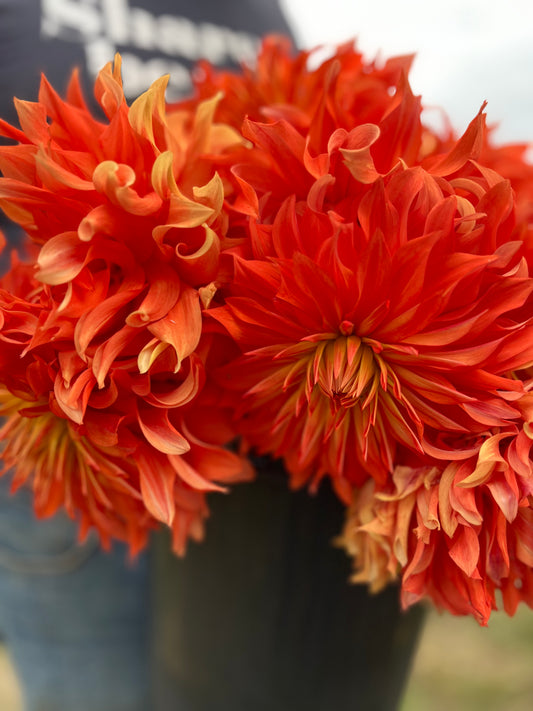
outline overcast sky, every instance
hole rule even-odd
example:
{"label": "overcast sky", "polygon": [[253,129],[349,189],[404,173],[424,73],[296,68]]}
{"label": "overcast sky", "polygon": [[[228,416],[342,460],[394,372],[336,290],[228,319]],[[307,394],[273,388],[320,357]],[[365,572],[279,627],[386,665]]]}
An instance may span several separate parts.
{"label": "overcast sky", "polygon": [[282,0],[302,45],[307,47],[326,42],[338,42],[356,36],[358,47],[371,59],[380,52],[382,56],[415,52],[417,56],[411,76],[411,83],[415,94],[422,94],[424,105],[438,104],[444,107],[458,130],[464,129],[484,101],[488,100],[487,113],[489,123],[499,123],[498,139],[508,141],[533,141],[533,0],[383,0]]}

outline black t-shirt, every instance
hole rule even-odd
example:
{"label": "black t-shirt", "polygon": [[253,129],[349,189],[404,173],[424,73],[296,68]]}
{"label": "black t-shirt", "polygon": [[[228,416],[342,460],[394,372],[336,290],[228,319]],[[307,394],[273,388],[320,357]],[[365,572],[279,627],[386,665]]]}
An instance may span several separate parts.
{"label": "black t-shirt", "polygon": [[[260,36],[269,32],[291,33],[289,27],[276,0],[0,0],[0,117],[17,125],[12,97],[36,101],[41,71],[45,73],[50,82],[60,93],[65,89],[72,67],[79,66],[88,101],[92,99],[92,86],[97,73],[118,52],[122,54],[124,87],[127,99],[131,100],[147,89],[151,82],[163,74],[170,73],[168,100],[174,100],[190,89],[189,71],[197,61],[204,58],[219,66],[231,66],[254,56]],[[11,241],[16,241],[16,232],[0,212],[0,226]]]}

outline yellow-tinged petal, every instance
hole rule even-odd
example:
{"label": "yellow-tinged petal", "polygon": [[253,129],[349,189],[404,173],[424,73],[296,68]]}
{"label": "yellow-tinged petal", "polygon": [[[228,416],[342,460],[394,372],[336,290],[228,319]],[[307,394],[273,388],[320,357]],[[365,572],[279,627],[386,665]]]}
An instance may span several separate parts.
{"label": "yellow-tinged petal", "polygon": [[163,125],[165,118],[165,93],[169,78],[169,75],[164,75],[153,82],[150,88],[135,100],[131,105],[128,116],[129,122],[132,128],[139,134],[145,137],[157,148],[154,130],[154,124],[157,120]]}
{"label": "yellow-tinged petal", "polygon": [[212,282],[204,287],[200,287],[198,291],[203,308],[208,309],[216,293],[217,288],[214,282]]}
{"label": "yellow-tinged petal", "polygon": [[473,472],[467,477],[457,484],[458,486],[466,488],[471,487],[475,487],[486,482],[490,477],[494,469],[498,462],[505,463],[505,459],[501,454],[499,448],[499,443],[504,439],[508,437],[508,433],[503,433],[491,437],[484,441],[480,448],[477,464]]}
{"label": "yellow-tinged petal", "polygon": [[131,186],[136,182],[136,174],[131,166],[124,164],[119,164],[111,160],[101,162],[95,169],[93,176],[93,183],[97,191],[105,195],[114,204],[118,205],[128,212],[142,216],[151,214],[159,209],[162,204],[161,198],[154,191],[142,197]]}
{"label": "yellow-tinged petal", "polygon": [[158,338],[154,338],[147,343],[139,353],[137,360],[137,365],[140,373],[142,374],[147,373],[154,362],[169,346],[167,342],[163,342]]}
{"label": "yellow-tinged petal", "polygon": [[215,215],[218,215],[222,209],[224,201],[224,188],[223,183],[218,173],[217,172],[209,182],[202,186],[197,186],[193,187],[193,195],[198,201],[212,208]]}
{"label": "yellow-tinged petal", "polygon": [[162,243],[166,234],[170,229],[177,228],[193,228],[201,225],[210,220],[214,213],[213,209],[187,197],[178,190],[170,196],[170,205],[167,224],[157,226],[153,231],[153,236],[157,243]]}
{"label": "yellow-tinged petal", "polygon": [[223,97],[222,92],[219,92],[211,98],[200,103],[197,110],[194,118],[193,131],[190,153],[196,155],[207,152],[209,148],[210,138],[210,133],[213,125],[214,115],[218,104]]}
{"label": "yellow-tinged petal", "polygon": [[122,57],[117,52],[113,63],[109,62],[104,67],[98,74],[95,84],[95,96],[107,115],[110,120],[117,112],[121,105],[125,104],[125,99],[122,86],[121,71]]}
{"label": "yellow-tinged petal", "polygon": [[151,181],[155,191],[162,199],[167,199],[170,194],[179,193],[179,191],[174,174],[174,157],[172,151],[166,151],[157,156],[152,168],[151,177]]}

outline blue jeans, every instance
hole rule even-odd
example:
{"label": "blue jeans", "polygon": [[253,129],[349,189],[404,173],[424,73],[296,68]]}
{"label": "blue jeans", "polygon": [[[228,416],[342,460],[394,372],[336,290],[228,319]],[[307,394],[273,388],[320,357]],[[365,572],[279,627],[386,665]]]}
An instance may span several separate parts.
{"label": "blue jeans", "polygon": [[9,650],[22,687],[26,711],[149,711],[148,558],[145,554],[132,563],[124,546],[116,544],[111,553],[102,552],[95,536],[80,546],[76,541],[76,525],[64,515],[38,522],[32,513],[30,492],[21,489],[14,497],[9,494],[9,479],[0,478],[0,635]]}

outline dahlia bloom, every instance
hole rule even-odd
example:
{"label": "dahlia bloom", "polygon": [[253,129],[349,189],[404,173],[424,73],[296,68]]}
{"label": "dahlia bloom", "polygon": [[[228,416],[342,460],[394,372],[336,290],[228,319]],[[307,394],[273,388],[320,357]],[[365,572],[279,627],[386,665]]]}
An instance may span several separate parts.
{"label": "dahlia bloom", "polygon": [[[525,369],[533,362],[531,243],[532,173],[519,147],[495,149],[486,131],[483,107],[462,136],[438,136],[422,123],[420,98],[414,97],[407,82],[408,57],[386,64],[384,70],[364,63],[347,45],[318,68],[310,71],[302,54],[291,62],[283,48],[270,43],[263,51],[256,72],[242,77],[206,72],[210,88],[221,88],[252,107],[241,131],[253,147],[246,155],[235,151],[230,229],[246,237],[223,257],[228,277],[220,291],[225,301],[206,312],[231,339],[236,351],[217,373],[218,381],[236,401],[236,427],[254,451],[282,459],[294,488],[308,483],[313,490],[326,475],[351,511],[342,541],[360,569],[353,578],[377,588],[401,573],[404,606],[426,597],[456,614],[473,614],[483,624],[496,604],[495,590],[502,590],[505,608],[511,615],[520,599],[532,605],[528,545],[532,472],[529,456],[530,388]],[[229,123],[237,101],[223,99],[217,110]],[[374,92],[360,100],[369,83]]]}
{"label": "dahlia bloom", "polygon": [[384,488],[372,480],[367,481],[354,497],[340,542],[355,558],[357,570],[353,577],[355,582],[366,582],[376,592],[391,580],[401,578],[402,586],[401,598],[404,608],[427,596],[439,607],[457,614],[471,614],[482,624],[487,624],[491,611],[499,607],[498,590],[506,613],[513,615],[520,601],[533,605],[533,461],[530,453],[533,442],[533,400],[530,392],[521,402],[523,425],[487,433],[475,442],[463,442],[464,449],[457,448],[452,461],[434,461],[415,465],[398,465]]}
{"label": "dahlia bloom", "polygon": [[63,505],[72,516],[79,511],[83,530],[94,525],[107,544],[112,536],[128,541],[134,551],[144,546],[147,531],[159,520],[173,527],[175,550],[182,552],[188,535],[200,539],[206,511],[205,492],[223,490],[220,484],[250,476],[250,465],[222,447],[229,428],[214,424],[204,441],[196,432],[198,417],[194,414],[205,381],[202,312],[212,298],[226,220],[222,210],[225,190],[219,177],[202,155],[243,141],[233,129],[213,124],[212,117],[217,98],[199,104],[194,112],[165,115],[164,78],[128,107],[122,93],[119,58],[100,73],[94,92],[108,120],[100,122],[87,111],[74,74],[64,102],[43,78],[38,103],[16,101],[21,130],[2,123],[0,131],[19,145],[0,148],[0,204],[38,246],[36,275],[18,264],[7,277],[9,289],[0,291],[0,372],[2,413],[9,419],[3,429],[5,469],[15,466],[14,487],[31,480],[38,514],[47,516]]}
{"label": "dahlia bloom", "polygon": [[[394,467],[397,446],[407,447],[421,456],[432,453],[445,433],[481,433],[489,426],[502,426],[521,419],[514,402],[524,392],[521,381],[506,374],[530,362],[533,355],[531,297],[533,288],[521,241],[512,239],[514,202],[510,182],[476,162],[483,142],[484,114],[478,113],[463,136],[443,155],[424,155],[422,130],[413,130],[408,152],[420,159],[409,166],[401,145],[390,146],[390,134],[404,136],[407,127],[420,125],[420,110],[404,80],[394,96],[404,93],[393,132],[389,118],[387,140],[382,144],[382,128],[375,124],[356,125],[350,132],[340,128],[322,138],[328,152],[316,155],[310,153],[309,140],[284,119],[267,125],[246,121],[243,133],[255,144],[247,162],[233,168],[243,188],[234,205],[248,218],[237,226],[248,233],[243,246],[224,256],[233,261],[231,278],[222,290],[225,305],[208,310],[232,338],[241,353],[218,372],[221,383],[239,398],[236,427],[259,452],[283,458],[295,486],[330,475],[341,497],[350,502],[353,488],[370,476],[383,484]],[[374,147],[382,169],[377,170]]]}

